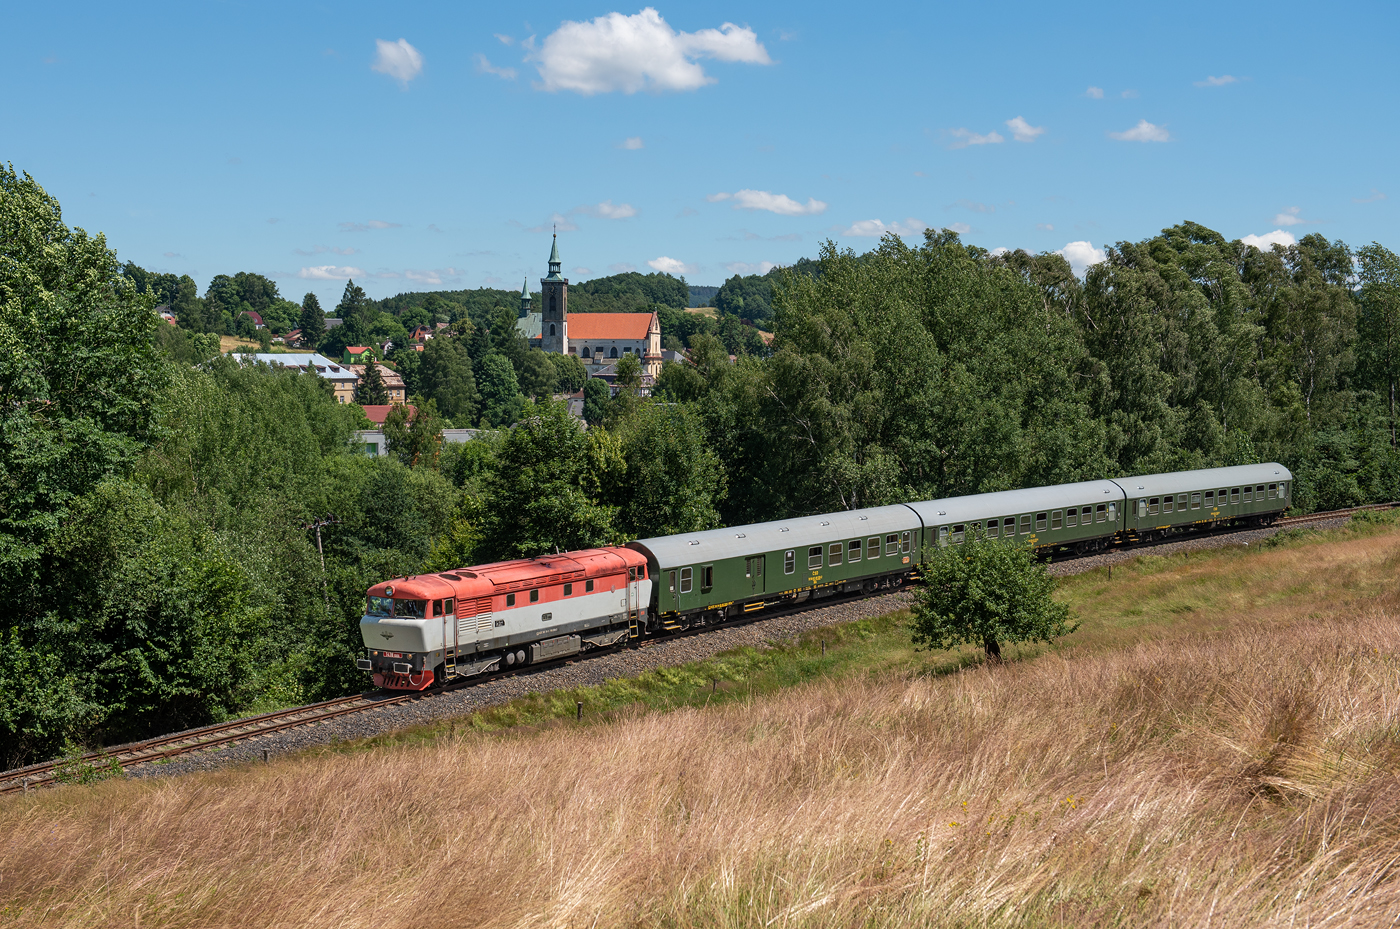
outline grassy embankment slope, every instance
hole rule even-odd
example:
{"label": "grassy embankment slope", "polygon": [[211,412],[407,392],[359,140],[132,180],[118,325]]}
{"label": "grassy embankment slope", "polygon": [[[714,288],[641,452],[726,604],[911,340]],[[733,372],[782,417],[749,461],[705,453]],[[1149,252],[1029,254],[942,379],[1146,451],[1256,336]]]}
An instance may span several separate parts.
{"label": "grassy embankment slope", "polygon": [[[1332,534],[1275,548],[1146,560],[1064,581],[1084,626],[1059,647],[994,670],[974,665],[972,657],[912,653],[899,617],[829,633],[825,659],[814,635],[800,646],[519,704],[461,725],[215,775],[56,790],[0,804],[0,915],[19,926],[440,926],[1381,925],[1400,914],[1400,592],[1400,531],[1391,525]],[[591,722],[560,721],[577,698],[589,702]],[[743,679],[711,694],[712,676]]]}

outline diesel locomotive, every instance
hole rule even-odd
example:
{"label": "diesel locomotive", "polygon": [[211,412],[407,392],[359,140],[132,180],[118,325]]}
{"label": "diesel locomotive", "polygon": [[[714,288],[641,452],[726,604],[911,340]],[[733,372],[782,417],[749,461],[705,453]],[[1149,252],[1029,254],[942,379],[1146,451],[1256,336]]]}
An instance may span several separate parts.
{"label": "diesel locomotive", "polygon": [[1072,483],[887,506],[646,539],[617,546],[494,563],[386,581],[369,589],[361,629],[367,654],[357,662],[379,688],[417,691],[455,679],[619,645],[644,636],[718,623],[766,609],[840,594],[898,588],[910,580],[924,552],[980,536],[1010,540],[1047,554],[1066,551],[1084,554],[1202,529],[1267,527],[1288,508],[1293,475],[1281,464],[1272,463]]}

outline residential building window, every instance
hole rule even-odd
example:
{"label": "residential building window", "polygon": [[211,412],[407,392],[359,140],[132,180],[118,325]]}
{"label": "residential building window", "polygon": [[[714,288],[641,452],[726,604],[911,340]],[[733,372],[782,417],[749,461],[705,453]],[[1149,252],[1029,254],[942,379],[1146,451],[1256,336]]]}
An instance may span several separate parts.
{"label": "residential building window", "polygon": [[591,356],[589,348],[585,346],[582,351],[582,358],[590,358]]}
{"label": "residential building window", "polygon": [[618,351],[616,346],[613,346],[609,354],[609,358],[618,358]]}

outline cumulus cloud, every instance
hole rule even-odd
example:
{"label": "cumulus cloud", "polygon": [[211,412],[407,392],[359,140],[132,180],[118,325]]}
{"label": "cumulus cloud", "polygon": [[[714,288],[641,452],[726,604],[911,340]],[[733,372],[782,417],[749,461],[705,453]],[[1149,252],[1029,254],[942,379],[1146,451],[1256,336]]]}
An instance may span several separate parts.
{"label": "cumulus cloud", "polygon": [[1072,241],[1056,252],[1067,260],[1076,276],[1083,276],[1089,266],[1104,262],[1107,256],[1104,250],[1095,248],[1090,241]]}
{"label": "cumulus cloud", "polygon": [[1386,195],[1375,188],[1371,188],[1371,195],[1364,198],[1352,198],[1352,202],[1360,204],[1365,203],[1379,202],[1387,199]]}
{"label": "cumulus cloud", "polygon": [[991,249],[990,253],[992,256],[999,257],[1010,253],[1010,249],[1006,247],[1002,246]]}
{"label": "cumulus cloud", "polygon": [[356,277],[364,278],[367,273],[362,269],[355,267],[326,265],[328,266],[302,267],[297,274],[298,278],[317,280],[341,280]]}
{"label": "cumulus cloud", "polygon": [[1165,142],[1170,141],[1170,136],[1165,127],[1153,124],[1142,118],[1137,125],[1132,128],[1122,132],[1108,132],[1109,137],[1119,141],[1138,142]]}
{"label": "cumulus cloud", "polygon": [[1137,91],[1132,89],[1128,89],[1121,92],[1120,96],[1124,99],[1135,99],[1140,95]]}
{"label": "cumulus cloud", "polygon": [[493,33],[494,37],[503,44],[507,46],[513,45],[515,41],[511,36],[497,33]]}
{"label": "cumulus cloud", "polygon": [[614,205],[610,199],[595,205],[586,205],[577,207],[571,212],[581,214],[594,216],[600,218],[618,220],[630,218],[636,215],[637,211],[632,205],[625,203]]}
{"label": "cumulus cloud", "polygon": [[509,67],[498,67],[492,64],[488,58],[483,54],[478,53],[475,57],[476,61],[476,68],[479,73],[491,74],[506,80],[515,80],[517,76],[516,69]]}
{"label": "cumulus cloud", "polygon": [[774,262],[762,261],[755,264],[740,262],[731,262],[723,265],[731,275],[741,275],[745,276],[765,274],[777,266]]}
{"label": "cumulus cloud", "polygon": [[1270,251],[1273,245],[1287,247],[1295,245],[1297,240],[1292,234],[1282,229],[1277,229],[1263,235],[1246,235],[1241,240],[1243,244],[1255,247],[1263,251]]}
{"label": "cumulus cloud", "polygon": [[752,29],[727,22],[716,29],[704,29],[691,33],[675,31],[654,8],[648,7],[631,16],[615,12],[584,22],[566,21],[531,52],[528,59],[536,63],[540,77],[537,88],[551,92],[565,90],[587,95],[618,91],[630,94],[637,92],[693,91],[716,81],[696,61],[705,57],[720,61],[767,65],[773,62]]}
{"label": "cumulus cloud", "polygon": [[693,273],[698,269],[695,265],[686,263],[679,260],[665,256],[661,256],[646,262],[652,269],[659,272],[675,275]]}
{"label": "cumulus cloud", "polygon": [[1054,225],[1049,223],[1041,223],[1036,225],[1036,229],[1040,231],[1054,231]]}
{"label": "cumulus cloud", "polygon": [[642,138],[637,136],[627,138],[617,146],[625,150],[640,150],[644,148],[644,144]]}
{"label": "cumulus cloud", "polygon": [[841,235],[856,237],[879,237],[888,232],[903,236],[920,234],[929,227],[926,223],[912,217],[902,221],[895,221],[887,225],[879,219],[864,220],[855,222],[843,231]]}
{"label": "cumulus cloud", "polygon": [[1213,76],[1208,76],[1205,80],[1194,82],[1196,87],[1219,87],[1238,82],[1239,79],[1228,74],[1219,77]]}
{"label": "cumulus cloud", "polygon": [[956,222],[942,228],[960,235],[966,235],[972,233],[972,227],[965,223]]}
{"label": "cumulus cloud", "polygon": [[1272,221],[1277,226],[1291,226],[1305,223],[1306,221],[1299,216],[1300,210],[1297,206],[1286,209],[1286,211],[1276,214]]}
{"label": "cumulus cloud", "polygon": [[1085,96],[1091,99],[1103,99],[1104,95],[1104,92],[1102,88],[1094,86],[1089,86],[1085,92]]}
{"label": "cumulus cloud", "polygon": [[401,228],[403,224],[397,223],[393,223],[380,220],[372,220],[365,223],[351,222],[342,222],[338,224],[339,228],[342,232],[360,232],[384,229]]}
{"label": "cumulus cloud", "polygon": [[957,140],[950,147],[954,149],[964,148],[970,146],[989,144],[1001,144],[1005,138],[995,131],[983,135],[975,133],[965,128],[958,128],[949,133]]}
{"label": "cumulus cloud", "polygon": [[[409,269],[402,272],[402,277],[415,282],[435,286],[441,285],[445,282],[455,282],[460,280],[461,270],[452,267],[447,268],[429,270]],[[392,271],[380,276],[397,276]]]}
{"label": "cumulus cloud", "polygon": [[609,265],[609,270],[615,273],[628,273],[637,271],[637,266],[630,263],[622,262]]}
{"label": "cumulus cloud", "polygon": [[1046,131],[1044,127],[1032,127],[1021,115],[1009,120],[1005,124],[1012,131],[1014,140],[1018,142],[1032,142]]}
{"label": "cumulus cloud", "polygon": [[747,189],[743,189],[732,193],[722,192],[706,196],[708,202],[734,201],[733,209],[761,210],[787,216],[811,215],[820,214],[826,210],[827,203],[810,198],[805,205],[785,195]]}
{"label": "cumulus cloud", "polygon": [[404,87],[422,72],[423,64],[422,53],[401,37],[397,42],[392,42],[376,39],[377,54],[371,70],[385,74],[399,81]]}

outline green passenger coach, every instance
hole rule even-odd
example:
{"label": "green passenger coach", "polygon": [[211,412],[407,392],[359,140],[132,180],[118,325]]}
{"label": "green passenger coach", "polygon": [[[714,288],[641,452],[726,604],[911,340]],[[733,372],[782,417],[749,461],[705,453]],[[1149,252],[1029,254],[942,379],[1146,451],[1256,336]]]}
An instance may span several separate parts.
{"label": "green passenger coach", "polygon": [[1014,490],[912,503],[908,506],[919,516],[924,527],[925,545],[956,545],[975,537],[1002,539],[1040,550],[1068,547],[1081,554],[1106,548],[1122,527],[1123,490],[1114,481],[1098,480],[1042,488]]}
{"label": "green passenger coach", "polygon": [[908,506],[895,505],[634,541],[627,546],[645,555],[655,584],[655,618],[661,628],[685,628],[695,622],[713,622],[784,602],[796,602],[843,592],[869,591],[902,585],[918,562],[923,542],[919,519]]}
{"label": "green passenger coach", "polygon": [[1232,525],[1268,526],[1290,505],[1292,476],[1288,469],[1277,462],[1116,479],[1116,483],[1123,487],[1127,501],[1125,530],[1130,540],[1149,541],[1178,531]]}

